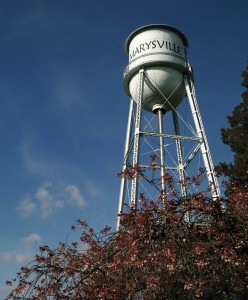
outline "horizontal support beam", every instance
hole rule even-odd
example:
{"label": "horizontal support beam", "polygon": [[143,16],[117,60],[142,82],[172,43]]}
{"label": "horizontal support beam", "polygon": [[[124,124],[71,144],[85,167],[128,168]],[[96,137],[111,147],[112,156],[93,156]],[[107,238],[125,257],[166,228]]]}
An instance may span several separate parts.
{"label": "horizontal support beam", "polygon": [[[155,170],[156,168],[157,170],[160,169],[162,168],[159,166],[154,166],[151,168],[151,165],[139,165],[140,168],[143,168]],[[165,166],[164,169],[167,170],[175,170],[179,169],[177,167],[173,167]],[[131,168],[133,166],[129,164],[126,166]]]}
{"label": "horizontal support beam", "polygon": [[141,130],[140,135],[149,136],[162,137],[166,138],[170,138],[184,140],[189,140],[201,142],[202,140],[203,139],[197,136],[183,136],[179,135],[165,134],[163,132],[163,134],[152,132],[144,132],[142,131]]}

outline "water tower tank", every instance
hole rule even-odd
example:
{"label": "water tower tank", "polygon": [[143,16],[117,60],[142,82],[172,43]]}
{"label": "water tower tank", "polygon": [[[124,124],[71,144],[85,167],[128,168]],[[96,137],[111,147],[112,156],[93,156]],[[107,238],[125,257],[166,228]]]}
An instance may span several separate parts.
{"label": "water tower tank", "polygon": [[167,112],[174,107],[178,106],[183,99],[186,93],[183,81],[184,75],[187,71],[187,64],[186,49],[188,45],[187,39],[183,33],[177,29],[167,25],[154,24],[142,27],[134,31],[127,39],[125,45],[125,50],[129,58],[129,63],[125,69],[123,82],[125,91],[137,103],[138,93],[139,70],[143,68],[146,72],[143,95],[143,108],[149,111],[155,111],[159,107],[163,107]]}

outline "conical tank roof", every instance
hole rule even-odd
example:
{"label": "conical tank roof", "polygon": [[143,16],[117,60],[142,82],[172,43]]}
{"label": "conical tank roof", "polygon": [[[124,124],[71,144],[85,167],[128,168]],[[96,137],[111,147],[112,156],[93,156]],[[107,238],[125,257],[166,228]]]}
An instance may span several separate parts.
{"label": "conical tank roof", "polygon": [[129,47],[130,43],[134,36],[148,29],[161,29],[166,30],[166,29],[174,32],[179,35],[183,42],[184,46],[188,48],[188,41],[184,33],[176,28],[175,27],[164,24],[149,24],[151,25],[146,25],[139,28],[134,31],[130,34],[126,40],[124,47],[125,47],[125,51],[127,54],[128,56],[129,51]]}

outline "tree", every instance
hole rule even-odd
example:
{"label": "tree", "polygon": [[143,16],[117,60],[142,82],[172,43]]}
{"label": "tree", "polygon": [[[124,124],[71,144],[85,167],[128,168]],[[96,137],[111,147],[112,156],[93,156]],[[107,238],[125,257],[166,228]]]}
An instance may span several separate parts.
{"label": "tree", "polygon": [[222,162],[216,167],[216,171],[218,175],[223,175],[229,177],[230,181],[234,181],[242,185],[246,184],[248,180],[248,64],[242,74],[243,79],[242,86],[246,88],[241,95],[243,100],[239,105],[234,108],[232,115],[227,117],[229,123],[231,128],[221,128],[221,134],[223,143],[230,146],[231,150],[234,154],[234,158],[233,163]]}
{"label": "tree", "polygon": [[[82,231],[80,238],[82,244],[76,243],[69,244],[63,243],[53,250],[47,246],[40,246],[40,252],[32,263],[22,269],[15,280],[19,283],[7,299],[11,299],[15,296],[22,296],[30,299],[108,300],[186,299],[248,299],[248,265],[247,261],[248,253],[247,217],[248,213],[248,194],[240,187],[233,189],[223,211],[223,201],[213,201],[208,198],[208,191],[194,194],[184,199],[178,198],[172,178],[166,174],[168,195],[165,202],[163,198],[152,202],[145,199],[144,195],[140,195],[140,204],[138,208],[130,207],[120,215],[121,225],[118,232],[112,232],[108,225],[98,233],[84,221],[78,220],[77,225]],[[141,171],[125,172],[119,176],[134,176]],[[199,183],[199,178],[195,177],[187,182],[180,182],[184,185],[192,184],[192,180]],[[71,227],[75,230],[76,226]]]}
{"label": "tree", "polygon": [[[6,282],[8,285],[17,284],[7,299],[60,300],[127,300],[220,299],[248,300],[248,196],[247,189],[248,175],[247,171],[248,161],[247,147],[248,119],[248,65],[243,74],[243,86],[247,88],[242,94],[243,102],[235,108],[232,115],[227,118],[231,127],[222,129],[222,141],[229,145],[234,153],[234,164],[220,163],[217,169],[218,173],[229,177],[232,183],[226,185],[226,199],[213,200],[209,195],[210,189],[182,198],[178,196],[177,189],[172,177],[168,174],[163,175],[166,182],[166,200],[163,194],[153,201],[149,201],[141,194],[139,208],[127,207],[126,211],[120,214],[120,229],[116,232],[111,232],[111,228],[106,226],[98,233],[84,221],[78,219],[77,226],[71,226],[74,231],[78,226],[81,231],[80,242],[69,243],[61,243],[53,249],[45,245],[39,248],[40,252],[31,263],[21,269],[14,280]],[[138,165],[133,168],[125,170],[118,175],[127,179],[137,178],[155,184],[146,177],[144,172]],[[198,175],[178,184],[186,187],[193,184],[199,186],[204,173],[201,169]]]}

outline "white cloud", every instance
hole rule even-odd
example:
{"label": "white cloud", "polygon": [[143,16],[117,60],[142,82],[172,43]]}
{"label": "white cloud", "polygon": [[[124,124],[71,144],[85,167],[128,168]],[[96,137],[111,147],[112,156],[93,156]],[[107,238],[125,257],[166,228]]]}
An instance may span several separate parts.
{"label": "white cloud", "polygon": [[[44,218],[46,218],[52,215],[57,211],[62,209],[69,204],[81,208],[85,205],[85,199],[76,185],[72,184],[59,184],[57,183],[62,173],[67,172],[70,167],[56,162],[57,161],[50,161],[42,158],[43,156],[38,154],[41,152],[37,148],[38,141],[37,143],[35,137],[29,134],[23,137],[21,146],[19,148],[20,152],[26,171],[32,174],[37,175],[42,178],[51,178],[52,182],[46,182],[40,185],[34,193],[26,195],[21,201],[18,208],[19,213],[24,217],[38,214]],[[85,183],[86,190],[90,196],[95,196],[98,194],[95,187],[89,183]],[[73,172],[78,172],[78,170],[73,169]]]}
{"label": "white cloud", "polygon": [[36,209],[36,205],[29,195],[27,195],[21,202],[17,209],[19,212],[23,217],[27,217],[31,215],[35,214]]}
{"label": "white cloud", "polygon": [[15,261],[17,263],[22,263],[27,262],[32,260],[34,255],[31,250],[32,249],[28,249],[28,250],[21,252],[0,252],[0,262],[11,262]]}
{"label": "white cloud", "polygon": [[73,185],[67,185],[65,189],[65,191],[67,191],[68,192],[70,196],[70,200],[71,200],[75,203],[77,207],[83,207],[85,203],[84,197],[81,194],[77,186]]}
{"label": "white cloud", "polygon": [[42,240],[41,236],[37,233],[32,233],[20,239],[18,250],[15,252],[13,252],[12,256],[15,261],[20,264],[23,263],[28,262],[32,260],[34,256],[34,250],[41,244]]}
{"label": "white cloud", "polygon": [[42,239],[40,235],[36,233],[33,233],[21,239],[21,241],[25,246],[29,248],[41,243]]}
{"label": "white cloud", "polygon": [[19,264],[21,264],[32,260],[34,256],[34,250],[41,244],[42,240],[41,236],[37,233],[33,233],[29,235],[20,239],[18,243],[17,241],[17,246],[16,250],[1,252],[0,253],[0,261],[3,262],[10,262],[14,261]]}
{"label": "white cloud", "polygon": [[51,215],[56,211],[63,208],[64,206],[64,201],[59,199],[57,195],[56,194],[52,194],[52,192],[50,189],[52,188],[52,184],[50,183],[46,183],[39,187],[36,193],[35,192],[35,196],[39,203],[39,209],[41,213],[42,217],[46,218],[47,217]]}
{"label": "white cloud", "polygon": [[22,252],[24,253],[19,252],[19,253],[14,254],[15,261],[20,264],[23,263],[28,262],[32,260],[34,256],[33,257],[33,253],[29,252]]}
{"label": "white cloud", "polygon": [[67,206],[72,205],[82,209],[85,203],[85,199],[77,186],[72,184],[64,185],[57,185],[50,182],[45,182],[39,186],[35,193],[26,196],[21,201],[17,209],[21,216],[28,217],[34,215],[38,215],[42,217],[42,218],[46,218],[52,215],[56,212],[63,209]]}

